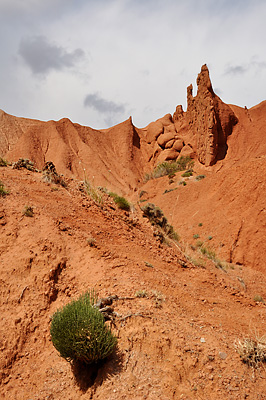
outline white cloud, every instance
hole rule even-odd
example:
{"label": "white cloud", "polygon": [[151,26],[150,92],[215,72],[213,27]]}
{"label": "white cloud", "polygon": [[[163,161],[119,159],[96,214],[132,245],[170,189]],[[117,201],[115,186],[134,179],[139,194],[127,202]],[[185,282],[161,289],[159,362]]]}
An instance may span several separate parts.
{"label": "white cloud", "polygon": [[49,43],[46,37],[42,36],[37,36],[30,38],[22,39],[19,45],[19,54],[30,68],[33,74],[45,75],[52,70],[57,70],[59,71],[65,68],[70,68],[74,66],[80,59],[84,57],[84,53],[83,50],[78,48],[71,52],[69,52],[64,48],[53,43]]}

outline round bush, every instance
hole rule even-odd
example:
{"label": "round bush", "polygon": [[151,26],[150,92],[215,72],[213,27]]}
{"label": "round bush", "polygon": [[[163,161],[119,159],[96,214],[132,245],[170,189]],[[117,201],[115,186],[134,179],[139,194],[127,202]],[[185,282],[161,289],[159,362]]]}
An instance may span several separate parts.
{"label": "round bush", "polygon": [[110,329],[105,323],[104,317],[98,309],[92,306],[96,303],[97,299],[93,292],[87,292],[77,300],[72,302],[55,312],[52,318],[50,332],[53,345],[59,351],[60,355],[68,361],[81,361],[88,364],[95,363],[107,357],[113,350],[117,342]]}

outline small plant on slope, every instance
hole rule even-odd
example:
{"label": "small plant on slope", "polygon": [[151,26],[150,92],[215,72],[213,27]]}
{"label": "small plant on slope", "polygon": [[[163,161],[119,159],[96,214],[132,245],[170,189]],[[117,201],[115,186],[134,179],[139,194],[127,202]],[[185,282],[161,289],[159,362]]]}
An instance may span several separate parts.
{"label": "small plant on slope", "polygon": [[173,177],[175,173],[179,171],[183,171],[187,169],[191,170],[194,164],[194,162],[190,157],[186,156],[187,157],[181,156],[178,160],[170,162],[166,161],[157,165],[151,173],[145,175],[144,180],[146,183],[149,179],[153,179],[161,177],[167,175],[170,177]]}
{"label": "small plant on slope", "polygon": [[266,361],[266,337],[260,337],[262,338],[255,337],[253,338],[247,338],[243,340],[237,340],[235,343],[235,348],[243,362],[254,368],[258,368],[259,367],[261,363]]}
{"label": "small plant on slope", "polygon": [[90,365],[104,359],[111,354],[115,347],[117,342],[116,338],[106,324],[102,313],[94,306],[97,302],[97,297],[93,291],[89,291],[83,295],[77,300],[73,301],[58,311],[53,315],[50,330],[52,342],[55,348],[59,351],[60,355],[68,361],[80,361]]}
{"label": "small plant on slope", "polygon": [[156,226],[158,228],[164,233],[165,233],[167,237],[175,241],[179,241],[180,239],[179,235],[175,232],[173,226],[169,224],[161,209],[153,204],[154,203],[149,203],[144,206],[141,209],[143,213],[143,216],[148,218],[152,225]]}
{"label": "small plant on slope", "polygon": [[103,201],[102,195],[99,190],[92,185],[91,185],[87,179],[84,180],[84,185],[86,193],[90,196],[93,201],[98,204],[101,205]]}
{"label": "small plant on slope", "polygon": [[9,165],[11,164],[6,160],[1,157],[0,158],[0,167],[5,167]]}
{"label": "small plant on slope", "polygon": [[123,197],[117,195],[116,193],[110,192],[109,195],[111,196],[118,207],[119,208],[123,210],[128,211],[130,210],[130,203]]}
{"label": "small plant on slope", "polygon": [[22,214],[27,217],[33,217],[34,213],[33,207],[31,206],[26,205],[23,210]]}
{"label": "small plant on slope", "polygon": [[9,191],[5,189],[4,185],[0,180],[0,197],[2,197],[6,196],[9,192]]}

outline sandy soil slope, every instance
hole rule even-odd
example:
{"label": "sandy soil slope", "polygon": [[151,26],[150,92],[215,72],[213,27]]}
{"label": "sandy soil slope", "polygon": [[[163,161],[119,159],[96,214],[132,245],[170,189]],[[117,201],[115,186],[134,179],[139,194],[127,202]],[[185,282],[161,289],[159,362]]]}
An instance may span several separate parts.
{"label": "sandy soil slope", "polygon": [[[142,215],[137,204],[129,213],[116,208],[110,197],[103,193],[103,203],[101,207],[79,190],[79,181],[68,179],[68,189],[43,182],[41,174],[24,170],[19,171],[8,167],[0,169],[1,180],[10,191],[8,196],[0,198],[1,274],[1,398],[6,399],[175,399],[265,399],[265,371],[263,367],[255,370],[242,363],[234,347],[235,340],[265,334],[265,303],[253,301],[254,295],[258,294],[266,298],[265,274],[248,266],[233,265],[225,271],[217,268],[211,260],[205,259],[205,264],[197,267],[188,260],[180,246],[161,244],[154,235],[154,229]],[[51,343],[49,333],[50,318],[55,310],[88,289],[94,287],[101,297],[114,293],[120,298],[114,303],[115,311],[122,317],[117,320],[113,329],[118,338],[118,352],[92,376],[89,370],[75,375],[66,361],[61,359]],[[25,204],[34,208],[34,217],[28,217],[23,215]],[[138,298],[135,293],[140,290],[146,291],[146,297]],[[90,247],[87,241],[95,238],[95,247]],[[199,257],[196,249],[194,257]]]}

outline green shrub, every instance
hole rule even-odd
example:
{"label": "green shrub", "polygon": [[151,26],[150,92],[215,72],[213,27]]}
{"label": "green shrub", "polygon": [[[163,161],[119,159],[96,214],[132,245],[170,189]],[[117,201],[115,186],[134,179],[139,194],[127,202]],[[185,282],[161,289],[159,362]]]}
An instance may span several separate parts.
{"label": "green shrub", "polygon": [[1,157],[0,158],[0,167],[5,167],[9,165],[10,165],[9,162]]}
{"label": "green shrub", "polygon": [[130,203],[123,197],[117,195],[116,193],[110,192],[109,195],[111,196],[118,207],[119,208],[123,210],[129,211],[130,209]]}
{"label": "green shrub", "polygon": [[79,299],[68,304],[53,315],[51,325],[50,332],[53,345],[59,351],[60,355],[68,361],[80,361],[89,364],[96,363],[110,355],[116,346],[117,340],[105,323],[104,317],[98,308],[94,307],[97,301],[97,297],[93,290],[81,296]]}
{"label": "green shrub", "polygon": [[31,206],[26,205],[23,210],[22,214],[27,217],[33,217],[34,213],[33,207]]}
{"label": "green shrub", "polygon": [[189,177],[193,175],[193,170],[190,169],[186,171],[180,176],[185,177]]}
{"label": "green shrub", "polygon": [[139,198],[143,197],[144,194],[147,194],[147,191],[143,190],[141,190],[141,192],[139,194]]}
{"label": "green shrub", "polygon": [[149,179],[153,179],[161,177],[167,175],[171,178],[174,177],[176,172],[181,171],[192,168],[194,164],[194,162],[191,158],[187,156],[188,157],[181,156],[178,160],[174,161],[166,161],[159,164],[158,164],[150,174],[145,174],[144,181],[146,183]]}
{"label": "green shrub", "polygon": [[253,300],[256,302],[260,302],[265,303],[263,297],[262,296],[257,294],[257,295],[254,296]]}
{"label": "green shrub", "polygon": [[214,251],[207,247],[202,246],[200,249],[200,250],[202,254],[208,256],[206,257],[214,261],[216,260],[216,256],[215,251]]}
{"label": "green shrub", "polygon": [[194,178],[198,181],[199,181],[205,178],[205,175],[199,175]]}
{"label": "green shrub", "polygon": [[7,195],[8,193],[9,195],[9,192],[6,188],[5,190],[4,184],[0,181],[0,197],[3,197]]}
{"label": "green shrub", "polygon": [[[169,238],[176,241],[179,241],[180,239],[179,235],[175,232],[173,226],[169,224],[161,209],[153,204],[154,203],[149,203],[145,205],[141,208],[141,209],[143,213],[143,216],[148,218],[151,224],[161,229],[168,237]],[[163,234],[161,237],[163,238]]]}

